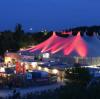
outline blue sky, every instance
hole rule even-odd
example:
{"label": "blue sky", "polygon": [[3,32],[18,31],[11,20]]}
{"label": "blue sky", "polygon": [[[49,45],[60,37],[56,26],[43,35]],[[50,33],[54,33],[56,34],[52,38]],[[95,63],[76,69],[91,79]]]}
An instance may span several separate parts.
{"label": "blue sky", "polygon": [[22,24],[24,29],[27,31],[32,27],[33,29],[33,31],[39,31],[43,28],[44,30],[45,28],[48,30],[59,30],[72,27],[88,25],[100,25],[100,10],[99,12],[100,6],[100,0],[0,0],[0,29],[1,31],[7,29],[13,30],[17,22]]}

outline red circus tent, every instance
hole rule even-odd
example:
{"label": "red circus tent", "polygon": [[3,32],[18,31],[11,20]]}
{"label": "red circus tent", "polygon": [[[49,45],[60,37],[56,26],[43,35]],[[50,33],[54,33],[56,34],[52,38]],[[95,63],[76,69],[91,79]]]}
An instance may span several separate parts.
{"label": "red circus tent", "polygon": [[[43,42],[39,44],[34,47],[27,49],[27,51],[34,53],[34,52],[39,50],[41,54],[42,53],[49,52],[52,54],[54,54],[61,51],[65,54],[63,55],[69,55],[73,52],[76,52],[79,56],[84,57],[88,56],[87,55],[88,49],[87,50],[87,45],[84,39],[81,37],[80,32],[78,32],[76,36],[72,36],[72,35],[66,38],[61,37],[56,35],[56,34],[54,31],[53,34],[50,38]],[[72,32],[68,32],[68,34],[72,34]]]}

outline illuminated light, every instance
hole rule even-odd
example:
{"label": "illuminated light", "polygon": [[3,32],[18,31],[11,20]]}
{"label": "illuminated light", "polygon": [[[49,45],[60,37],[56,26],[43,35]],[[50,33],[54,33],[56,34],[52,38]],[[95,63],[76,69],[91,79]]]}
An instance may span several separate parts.
{"label": "illuminated light", "polygon": [[50,54],[48,53],[44,53],[43,56],[43,58],[50,58]]}
{"label": "illuminated light", "polygon": [[53,69],[52,72],[54,74],[58,74],[58,70],[57,69]]}
{"label": "illuminated light", "polygon": [[14,70],[14,74],[16,74],[16,70]]}
{"label": "illuminated light", "polygon": [[20,51],[23,51],[24,49],[25,48],[20,48]]}
{"label": "illuminated light", "polygon": [[63,33],[62,31],[62,34],[66,34],[68,33],[64,31]]}
{"label": "illuminated light", "polygon": [[38,66],[37,62],[32,62],[32,67],[35,68],[36,68],[37,64]]}
{"label": "illuminated light", "polygon": [[35,69],[37,67],[35,65],[31,65],[33,66],[31,67]]}
{"label": "illuminated light", "polygon": [[42,70],[42,67],[38,67],[38,70]]}
{"label": "illuminated light", "polygon": [[28,29],[31,31],[34,29],[30,28]]}
{"label": "illuminated light", "polygon": [[62,34],[67,34],[71,35],[73,33],[71,32],[64,32],[66,31],[62,32]]}
{"label": "illuminated light", "polygon": [[48,68],[44,68],[44,71],[48,72],[50,70]]}
{"label": "illuminated light", "polygon": [[44,34],[45,35],[49,34],[45,31]]}
{"label": "illuminated light", "polygon": [[1,67],[0,70],[0,72],[5,72],[5,68]]}
{"label": "illuminated light", "polygon": [[36,66],[35,67],[39,64],[36,62],[32,62],[32,66]]}
{"label": "illuminated light", "polygon": [[7,63],[12,61],[13,60],[9,57],[5,57],[5,61],[6,65]]}
{"label": "illuminated light", "polygon": [[29,69],[29,65],[27,64],[25,64],[25,68],[26,70]]}
{"label": "illuminated light", "polygon": [[23,64],[23,62],[21,62],[21,67]]}
{"label": "illuminated light", "polygon": [[43,65],[44,63],[43,62],[39,62],[39,64]]}

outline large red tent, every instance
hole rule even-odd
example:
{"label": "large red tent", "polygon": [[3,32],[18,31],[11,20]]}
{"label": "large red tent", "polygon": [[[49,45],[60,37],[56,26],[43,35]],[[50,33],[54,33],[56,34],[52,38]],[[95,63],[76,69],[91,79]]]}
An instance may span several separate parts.
{"label": "large red tent", "polygon": [[[87,51],[88,51],[86,42],[85,42],[83,38],[81,36],[79,31],[78,34],[75,36],[70,36],[66,38],[61,37],[56,35],[56,34],[54,31],[53,34],[50,38],[43,42],[39,44],[34,47],[27,49],[29,52],[34,52],[39,50],[41,53],[50,52],[52,54],[54,54],[60,51],[63,51],[64,55],[69,55],[73,52],[76,52],[79,56],[84,57],[88,56],[87,55]],[[68,31],[68,34],[71,34],[71,32],[69,33]]]}

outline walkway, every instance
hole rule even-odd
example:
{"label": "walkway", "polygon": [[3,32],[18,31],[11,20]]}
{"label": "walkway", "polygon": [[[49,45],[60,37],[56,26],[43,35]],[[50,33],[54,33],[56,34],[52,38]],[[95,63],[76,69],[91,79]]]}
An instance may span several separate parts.
{"label": "walkway", "polygon": [[[51,89],[49,90],[53,90],[60,87],[62,84],[61,83],[58,83],[50,85],[35,87],[33,87],[25,89],[19,89],[17,88],[16,90],[21,93],[22,96],[28,93],[32,92],[32,93],[45,91]],[[4,97],[4,98],[8,96],[12,96],[13,92],[13,90],[8,90],[4,89],[6,90],[0,90],[0,97]]]}

